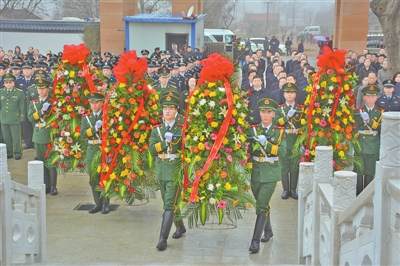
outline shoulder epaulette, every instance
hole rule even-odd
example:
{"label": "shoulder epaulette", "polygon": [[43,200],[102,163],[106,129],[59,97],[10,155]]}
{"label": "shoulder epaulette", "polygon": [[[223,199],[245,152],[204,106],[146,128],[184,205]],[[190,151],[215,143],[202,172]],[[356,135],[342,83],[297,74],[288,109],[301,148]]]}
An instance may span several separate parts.
{"label": "shoulder epaulette", "polygon": [[153,128],[161,127],[163,125],[161,124],[156,124],[158,125],[154,125]]}
{"label": "shoulder epaulette", "polygon": [[37,98],[36,100],[30,100],[30,103],[34,103],[38,102]]}
{"label": "shoulder epaulette", "polygon": [[360,107],[355,109],[356,111],[364,109],[362,108],[364,107]]}
{"label": "shoulder epaulette", "polygon": [[304,108],[306,106],[302,104],[297,104],[298,107],[300,107]]}
{"label": "shoulder epaulette", "polygon": [[22,90],[18,88],[14,87],[15,90],[23,92],[22,91]]}
{"label": "shoulder epaulette", "polygon": [[386,110],[384,108],[376,106],[377,109],[382,111]]}
{"label": "shoulder epaulette", "polygon": [[183,127],[184,127],[184,124],[180,123],[179,122],[178,126]]}
{"label": "shoulder epaulette", "polygon": [[282,126],[275,126],[276,129],[283,129],[281,130],[286,129]]}
{"label": "shoulder epaulette", "polygon": [[83,116],[81,117],[85,117],[90,115],[90,113],[86,113],[81,115]]}
{"label": "shoulder epaulette", "polygon": [[281,107],[284,107],[286,105],[284,104],[281,104],[277,106]]}
{"label": "shoulder epaulette", "polygon": [[253,124],[255,125],[250,125],[250,128],[254,128],[258,126],[258,124]]}

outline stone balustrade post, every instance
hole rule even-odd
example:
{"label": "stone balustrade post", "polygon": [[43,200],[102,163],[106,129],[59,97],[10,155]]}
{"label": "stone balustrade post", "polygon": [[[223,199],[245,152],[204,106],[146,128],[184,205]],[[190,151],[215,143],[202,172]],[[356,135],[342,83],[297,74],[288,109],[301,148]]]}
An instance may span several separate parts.
{"label": "stone balustrade post", "polygon": [[2,259],[0,262],[1,265],[12,265],[12,231],[11,224],[12,226],[11,201],[11,179],[8,171],[7,156],[6,145],[1,143],[0,144],[0,183],[2,183],[3,189],[0,193],[1,197],[0,198],[1,212],[2,212],[0,217],[1,221],[1,245]]}

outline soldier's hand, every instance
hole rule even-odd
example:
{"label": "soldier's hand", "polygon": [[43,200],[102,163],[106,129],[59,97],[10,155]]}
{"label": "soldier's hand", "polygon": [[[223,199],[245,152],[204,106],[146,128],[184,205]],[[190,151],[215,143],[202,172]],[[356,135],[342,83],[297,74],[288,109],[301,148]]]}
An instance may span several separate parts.
{"label": "soldier's hand", "polygon": [[169,142],[171,142],[173,135],[174,134],[170,132],[166,132],[164,136],[166,141]]}
{"label": "soldier's hand", "polygon": [[97,130],[101,128],[102,126],[102,121],[101,120],[97,120],[95,124],[95,127]]}
{"label": "soldier's hand", "polygon": [[288,112],[288,117],[291,118],[296,112],[296,110],[294,109],[290,109]]}
{"label": "soldier's hand", "polygon": [[267,140],[267,137],[263,135],[260,135],[254,138],[257,140],[262,146],[264,146]]}
{"label": "soldier's hand", "polygon": [[369,116],[367,112],[361,112],[361,116],[364,121],[365,121],[369,119]]}
{"label": "soldier's hand", "polygon": [[45,102],[42,107],[43,112],[44,111],[47,111],[48,109],[51,105],[50,103],[46,102]]}

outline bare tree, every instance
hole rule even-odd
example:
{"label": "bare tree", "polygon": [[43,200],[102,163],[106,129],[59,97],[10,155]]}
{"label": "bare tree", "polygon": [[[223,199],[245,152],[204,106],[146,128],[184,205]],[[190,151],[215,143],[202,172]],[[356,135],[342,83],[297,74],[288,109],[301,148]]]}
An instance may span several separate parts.
{"label": "bare tree", "polygon": [[100,14],[99,4],[99,0],[60,0],[55,3],[53,17],[53,19],[60,19],[63,17],[94,18],[99,18]]}
{"label": "bare tree", "polygon": [[139,13],[145,14],[149,14],[157,12],[158,13],[170,13],[172,9],[172,1],[170,0],[138,0],[138,9]]}
{"label": "bare tree", "polygon": [[82,34],[82,39],[88,48],[89,50],[98,52],[101,51],[100,33],[100,26],[92,25],[85,25],[85,29],[83,35]]}
{"label": "bare tree", "polygon": [[47,16],[48,12],[47,7],[45,1],[41,0],[0,0],[0,16],[2,16],[3,11],[18,10],[18,9],[27,11],[27,18],[25,19],[29,19],[29,16],[35,14],[39,16]]}
{"label": "bare tree", "polygon": [[235,19],[236,11],[239,1],[237,0],[217,0],[219,1],[211,0],[203,0],[203,13],[207,14],[207,17],[205,21],[205,28],[229,28],[234,20]]}
{"label": "bare tree", "polygon": [[393,76],[395,72],[400,69],[400,8],[400,0],[371,0],[370,6],[372,10],[378,18],[382,27],[383,32],[385,39],[386,50],[388,57],[388,65],[389,77]]}

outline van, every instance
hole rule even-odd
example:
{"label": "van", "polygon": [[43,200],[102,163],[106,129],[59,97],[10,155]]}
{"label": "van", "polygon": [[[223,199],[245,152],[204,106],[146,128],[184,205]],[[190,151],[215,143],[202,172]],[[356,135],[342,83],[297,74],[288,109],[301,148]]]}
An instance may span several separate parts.
{"label": "van", "polygon": [[206,33],[213,36],[218,42],[232,43],[231,42],[232,36],[236,35],[231,31],[226,29],[204,29],[204,34],[206,37]]}
{"label": "van", "polygon": [[213,43],[216,42],[214,43],[218,42],[214,37],[214,36],[207,32],[204,32],[204,43],[208,43],[213,42]]}
{"label": "van", "polygon": [[302,35],[308,35],[312,34],[313,36],[320,35],[321,33],[320,26],[308,26],[304,28],[299,34],[299,36]]}

